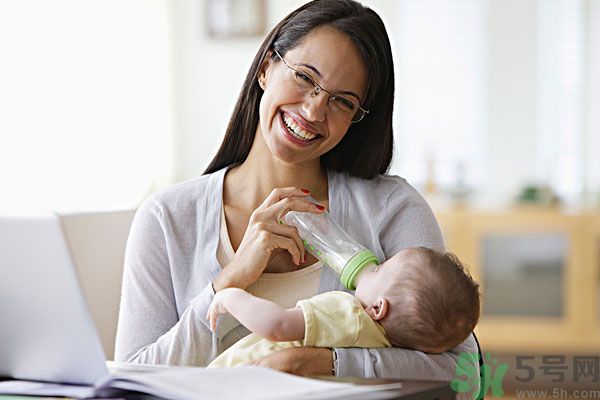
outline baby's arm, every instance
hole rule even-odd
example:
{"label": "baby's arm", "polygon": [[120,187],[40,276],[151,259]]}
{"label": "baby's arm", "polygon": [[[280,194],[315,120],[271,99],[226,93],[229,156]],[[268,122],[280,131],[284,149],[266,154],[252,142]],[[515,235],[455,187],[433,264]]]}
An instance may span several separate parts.
{"label": "baby's arm", "polygon": [[211,329],[214,331],[216,327],[216,321],[219,314],[229,313],[248,329],[266,339],[273,341],[286,341],[303,340],[305,331],[304,318],[301,308],[286,309],[275,303],[252,295],[244,290],[237,288],[226,288],[216,293],[208,312],[206,318],[210,320]]}

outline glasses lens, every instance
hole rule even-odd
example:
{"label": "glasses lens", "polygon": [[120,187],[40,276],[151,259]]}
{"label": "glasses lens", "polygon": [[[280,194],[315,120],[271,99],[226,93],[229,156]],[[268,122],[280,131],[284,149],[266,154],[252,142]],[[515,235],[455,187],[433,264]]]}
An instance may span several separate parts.
{"label": "glasses lens", "polygon": [[350,100],[346,98],[338,96],[331,96],[330,100],[331,106],[340,111],[348,114],[352,116],[358,108],[357,104]]}
{"label": "glasses lens", "polygon": [[[365,117],[365,111],[361,109],[357,103],[342,96],[332,95],[329,99],[329,106],[334,113],[336,115],[340,118],[352,122],[359,122]],[[314,93],[319,93],[320,86],[307,74],[288,65],[279,54],[277,54],[285,64],[288,69],[288,75],[295,83],[298,89],[303,92]]]}
{"label": "glasses lens", "polygon": [[314,89],[316,85],[314,81],[313,81],[311,77],[301,71],[297,70],[290,69],[290,73],[291,72],[294,79],[297,83],[299,86],[304,87],[307,89],[313,90]]}
{"label": "glasses lens", "polygon": [[364,118],[365,114],[365,112],[361,109],[359,108],[355,114],[351,121],[355,123],[358,122],[359,122]]}
{"label": "glasses lens", "polygon": [[337,116],[342,119],[349,121],[353,121],[356,114],[359,109],[357,104],[351,100],[341,96],[332,95],[329,100],[329,105],[332,112]]}

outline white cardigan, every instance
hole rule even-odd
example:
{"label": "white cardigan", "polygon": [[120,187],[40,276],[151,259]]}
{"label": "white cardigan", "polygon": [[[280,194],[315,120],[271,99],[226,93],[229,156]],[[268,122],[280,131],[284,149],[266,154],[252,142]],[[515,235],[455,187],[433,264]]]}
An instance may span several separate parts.
{"label": "white cardigan", "polygon": [[[211,284],[221,269],[216,257],[221,215],[224,169],[181,183],[153,194],[138,209],[131,228],[126,251],[121,303],[116,341],[115,360],[140,363],[205,366],[219,354],[242,337],[247,331],[235,329],[240,323],[231,318],[220,319],[216,334],[211,333],[205,315],[214,295]],[[442,234],[430,208],[416,190],[400,177],[381,175],[369,181],[338,172],[328,171],[329,211],[343,229],[383,260],[408,247],[424,246],[439,250],[444,250]],[[349,348],[336,350],[338,357],[337,376],[345,376],[440,380],[451,380],[454,376],[457,359],[460,352],[477,352],[477,347],[472,336],[451,351],[435,355],[398,348],[372,349]],[[318,293],[334,290],[345,290],[333,272],[323,268]]]}

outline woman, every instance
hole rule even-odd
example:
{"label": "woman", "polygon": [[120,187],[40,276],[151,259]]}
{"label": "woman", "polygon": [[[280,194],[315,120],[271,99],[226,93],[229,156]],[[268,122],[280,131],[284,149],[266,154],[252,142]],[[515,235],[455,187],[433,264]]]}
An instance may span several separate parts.
{"label": "woman", "polygon": [[[335,275],[304,250],[296,229],[277,222],[289,210],[319,213],[327,209],[344,229],[383,260],[405,247],[424,246],[442,251],[443,239],[432,212],[416,191],[401,178],[386,175],[392,155],[393,64],[388,36],[379,15],[351,0],[316,0],[301,7],[282,20],[265,39],[249,71],[221,147],[202,177],[179,184],[149,197],[137,212],[128,240],[115,358],[119,361],[203,366],[249,332],[232,318],[221,318],[214,335],[204,317],[216,290],[236,286],[291,308],[298,300],[329,290],[343,290]],[[403,349],[341,349],[303,348],[289,349],[258,360],[257,364],[301,375],[325,375],[430,379],[452,379],[458,354],[462,351],[477,351],[472,337],[452,351],[436,356]],[[305,200],[309,192],[321,204],[315,205]]]}

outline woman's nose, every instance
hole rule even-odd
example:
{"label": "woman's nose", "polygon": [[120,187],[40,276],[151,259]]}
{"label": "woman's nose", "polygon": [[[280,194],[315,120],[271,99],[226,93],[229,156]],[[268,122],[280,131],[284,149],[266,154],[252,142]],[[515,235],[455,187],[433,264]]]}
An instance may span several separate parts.
{"label": "woman's nose", "polygon": [[328,98],[326,93],[321,92],[313,95],[306,96],[302,105],[302,110],[306,119],[309,121],[313,121],[322,122],[325,118],[328,106]]}

